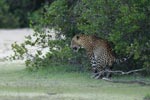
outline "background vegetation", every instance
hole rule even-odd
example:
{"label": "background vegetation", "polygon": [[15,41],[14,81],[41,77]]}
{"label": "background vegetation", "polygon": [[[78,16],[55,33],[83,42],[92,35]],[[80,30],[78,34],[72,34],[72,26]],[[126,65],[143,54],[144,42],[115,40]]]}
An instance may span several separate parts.
{"label": "background vegetation", "polygon": [[[17,0],[13,1],[9,0],[1,0],[0,5],[2,6],[2,10],[0,10],[0,21],[2,21],[0,25],[1,28],[6,27],[6,28],[21,27],[26,27],[30,26],[31,28],[35,29],[35,35],[27,37],[25,43],[21,44],[22,45],[17,44],[13,44],[13,49],[15,52],[15,57],[22,57],[26,54],[30,55],[31,57],[27,59],[26,64],[29,69],[36,69],[43,68],[51,64],[55,64],[59,62],[60,64],[65,63],[70,64],[77,64],[83,66],[88,66],[87,62],[82,55],[84,55],[84,51],[81,50],[80,54],[73,54],[69,47],[71,38],[78,33],[91,34],[99,36],[106,39],[110,41],[114,44],[114,50],[119,58],[126,57],[132,55],[132,56],[126,65],[126,67],[118,67],[122,70],[129,70],[139,68],[147,68],[147,73],[150,68],[150,4],[149,0],[104,0],[47,0],[43,1],[39,0],[29,1],[31,0],[25,0],[21,1]],[[30,45],[32,46],[37,45],[41,47],[49,47],[50,51],[45,55],[47,56],[40,57],[41,53],[39,50],[35,56],[28,54],[28,50],[26,50],[26,45]],[[45,28],[52,29],[56,31],[56,40],[51,40],[49,35],[44,31]],[[34,36],[36,39],[35,41],[31,41]],[[14,25],[8,24],[13,21]],[[62,39],[62,35],[66,37]],[[10,20],[10,16],[12,16]],[[11,3],[16,2],[17,3]]]}
{"label": "background vegetation", "polygon": [[20,27],[21,28],[25,27],[29,27],[29,24],[30,20],[29,22],[30,18],[29,20],[30,13],[31,14],[35,11],[42,7],[44,3],[47,3],[48,4],[54,1],[55,0],[31,0],[33,1],[27,0],[1,0],[0,3],[1,8],[0,9],[0,28],[16,28]]}

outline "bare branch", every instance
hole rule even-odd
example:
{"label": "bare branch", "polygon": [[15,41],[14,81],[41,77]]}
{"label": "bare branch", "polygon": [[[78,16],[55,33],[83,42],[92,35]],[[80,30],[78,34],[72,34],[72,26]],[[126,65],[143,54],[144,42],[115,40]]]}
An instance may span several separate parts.
{"label": "bare branch", "polygon": [[126,75],[136,72],[144,71],[146,69],[144,68],[140,69],[139,69],[128,71],[129,72],[124,72],[120,70],[115,71],[107,70],[103,72],[113,73],[115,74],[116,73],[117,74]]}
{"label": "bare branch", "polygon": [[106,78],[102,78],[103,80],[114,83],[120,83],[133,84],[137,84],[150,86],[150,82],[146,82],[139,80],[133,80],[129,81],[121,80],[114,80]]}

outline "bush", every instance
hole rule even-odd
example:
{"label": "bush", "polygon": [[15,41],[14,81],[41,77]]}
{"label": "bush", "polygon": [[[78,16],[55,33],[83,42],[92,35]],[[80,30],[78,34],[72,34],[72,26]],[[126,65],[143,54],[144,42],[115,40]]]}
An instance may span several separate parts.
{"label": "bush", "polygon": [[[149,7],[150,3],[148,0],[141,1],[133,0],[129,1],[119,0],[112,1],[96,0],[56,0],[50,4],[46,5],[42,8],[35,12],[32,16],[31,26],[37,31],[34,35],[36,37],[36,41],[32,42],[30,40],[26,41],[26,44],[31,45],[45,45],[45,44],[49,47],[50,51],[45,57],[43,60],[45,65],[45,61],[52,63],[56,62],[56,58],[60,63],[66,62],[71,58],[76,57],[79,59],[84,56],[78,55],[73,55],[69,47],[71,39],[74,35],[80,33],[96,35],[104,38],[114,43],[114,51],[121,57],[127,57],[131,55],[130,62],[127,66],[129,68],[128,70],[139,68],[145,68],[150,69],[150,39],[149,41],[150,35],[150,23],[149,25],[150,19],[150,11]],[[48,36],[40,30],[46,28],[52,29],[56,31],[56,40],[51,40],[47,42],[42,41]],[[61,39],[62,34],[66,39]],[[121,69],[126,69],[126,67],[122,67]],[[44,59],[50,59],[51,60],[44,60]],[[39,52],[38,56],[41,53]],[[40,61],[42,61],[41,59],[40,57]],[[149,72],[149,70],[146,71]],[[39,65],[42,66],[44,65]]]}
{"label": "bush", "polygon": [[[27,69],[31,70],[35,70],[52,66],[65,65],[78,65],[78,68],[82,70],[83,72],[83,68],[80,67],[87,67],[86,69],[88,69],[88,66],[87,68],[88,63],[85,62],[85,57],[80,57],[82,56],[86,53],[83,51],[81,53],[77,54],[78,53],[73,53],[71,49],[69,43],[68,45],[68,41],[65,37],[61,38],[63,36],[56,36],[54,40],[50,34],[45,32],[44,30],[36,32],[31,36],[32,35],[27,36],[25,42],[21,44],[17,44],[17,43],[12,44],[12,48],[14,52],[14,55],[10,58],[17,59],[26,59],[25,64],[26,62]],[[35,54],[31,53],[28,49],[33,46],[33,47],[37,47],[37,49],[35,52]],[[42,50],[46,48],[50,49],[49,50],[45,55],[43,55]],[[83,65],[85,66],[82,66]]]}
{"label": "bush", "polygon": [[95,34],[98,36],[108,39],[108,40],[113,42],[114,46],[115,44],[114,51],[121,57],[126,57],[131,55],[134,57],[129,60],[133,60],[132,61],[129,66],[130,66],[130,69],[135,68],[139,68],[143,67],[149,69],[150,67],[150,58],[149,60],[150,54],[150,39],[149,41],[150,35],[149,33],[150,31],[148,27],[150,26],[149,23],[150,22],[149,15],[149,6],[150,2],[148,0],[142,1],[138,1],[134,0],[130,1],[119,0],[115,1],[109,1],[97,0],[93,1],[89,0],[82,0],[78,2],[78,4],[74,7],[74,11],[76,15],[78,15],[76,19],[77,23],[77,28],[86,34]]}

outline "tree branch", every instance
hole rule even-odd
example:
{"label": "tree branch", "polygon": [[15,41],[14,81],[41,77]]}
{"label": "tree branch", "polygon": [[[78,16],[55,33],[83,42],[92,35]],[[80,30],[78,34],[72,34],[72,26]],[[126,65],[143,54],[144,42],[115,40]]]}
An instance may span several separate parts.
{"label": "tree branch", "polygon": [[146,82],[139,80],[133,80],[129,81],[119,80],[114,80],[106,78],[102,78],[103,80],[114,83],[118,83],[131,84],[137,84],[150,86],[150,82]]}
{"label": "tree branch", "polygon": [[[150,86],[150,82],[146,82],[141,80],[133,80],[129,81],[123,80],[114,80],[107,78],[102,78],[103,80],[114,83],[120,83],[133,84],[137,84]],[[141,69],[131,70],[127,72],[125,72],[118,70],[116,71],[106,70],[103,72],[116,74],[126,75],[136,72],[138,72],[146,70],[147,69],[143,68]]]}
{"label": "tree branch", "polygon": [[117,74],[126,75],[136,72],[144,71],[146,69],[144,68],[140,69],[133,70],[126,72],[118,70],[116,71],[107,70],[103,72],[113,73],[115,74],[116,73]]}

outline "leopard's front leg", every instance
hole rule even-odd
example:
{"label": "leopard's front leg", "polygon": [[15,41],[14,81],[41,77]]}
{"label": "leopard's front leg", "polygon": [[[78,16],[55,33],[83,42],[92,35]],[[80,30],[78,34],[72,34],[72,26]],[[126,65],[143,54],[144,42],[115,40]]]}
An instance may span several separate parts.
{"label": "leopard's front leg", "polygon": [[95,79],[102,79],[105,75],[105,70],[99,67],[97,69],[97,76],[96,74]]}

